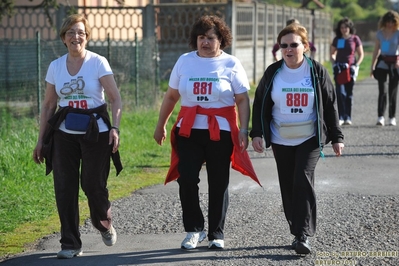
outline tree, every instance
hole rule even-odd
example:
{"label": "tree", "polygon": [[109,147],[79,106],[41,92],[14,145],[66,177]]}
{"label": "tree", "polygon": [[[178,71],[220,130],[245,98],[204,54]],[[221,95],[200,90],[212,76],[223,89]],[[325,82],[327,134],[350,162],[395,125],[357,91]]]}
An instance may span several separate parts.
{"label": "tree", "polygon": [[4,0],[0,2],[0,21],[4,16],[8,15],[10,18],[13,14],[14,3],[13,0]]}
{"label": "tree", "polygon": [[[0,19],[1,21],[4,16],[6,16],[10,17],[14,15],[14,0],[2,0],[0,4]],[[47,17],[52,25],[52,20],[49,14],[49,9],[52,8],[58,8],[58,5],[56,0],[44,0],[39,4],[31,8],[43,8],[45,12]],[[31,2],[34,0],[28,0]]]}

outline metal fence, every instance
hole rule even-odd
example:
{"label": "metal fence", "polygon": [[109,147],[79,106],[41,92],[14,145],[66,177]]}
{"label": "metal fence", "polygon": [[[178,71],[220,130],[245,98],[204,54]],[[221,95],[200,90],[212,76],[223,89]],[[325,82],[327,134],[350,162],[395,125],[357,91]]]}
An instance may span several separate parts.
{"label": "metal fence", "polygon": [[250,3],[227,2],[229,3],[185,4],[171,4],[149,5],[142,7],[95,7],[87,8],[61,6],[58,10],[52,9],[49,14],[52,24],[47,19],[42,10],[29,7],[16,7],[16,15],[10,18],[3,18],[0,29],[0,106],[18,115],[37,115],[44,92],[44,79],[49,63],[67,52],[57,33],[63,19],[72,9],[86,15],[92,28],[92,38],[87,48],[104,56],[108,59],[113,70],[122,95],[124,108],[130,108],[156,106],[160,93],[160,84],[166,84],[174,64],[181,54],[189,51],[188,38],[191,26],[198,17],[205,14],[220,16],[230,25],[233,35],[233,45],[225,51],[238,57],[246,70],[249,80],[253,83],[257,83],[268,65],[273,62],[271,50],[277,38],[278,33],[285,25],[285,20],[295,17],[308,29],[310,38],[317,48],[316,60],[323,61],[329,59],[329,49],[332,33],[331,16],[327,13],[254,2]]}

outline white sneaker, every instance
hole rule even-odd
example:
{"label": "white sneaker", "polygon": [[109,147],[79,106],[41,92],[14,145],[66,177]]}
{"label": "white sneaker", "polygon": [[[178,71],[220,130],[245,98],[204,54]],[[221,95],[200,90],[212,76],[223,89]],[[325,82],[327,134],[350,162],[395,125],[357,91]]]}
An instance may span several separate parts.
{"label": "white sneaker", "polygon": [[203,241],[206,237],[206,233],[203,231],[199,232],[187,232],[186,238],[182,241],[181,246],[182,249],[192,249],[196,248],[197,244]]}
{"label": "white sneaker", "polygon": [[376,125],[380,126],[384,126],[385,123],[384,118],[385,117],[382,116],[378,117],[378,119]]}
{"label": "white sneaker", "polygon": [[389,123],[390,126],[396,126],[397,125],[396,122],[396,118],[394,117],[392,118],[390,118]]}
{"label": "white sneaker", "polygon": [[224,247],[224,240],[220,239],[214,239],[216,240],[211,240],[209,243],[208,248],[211,249],[223,249]]}
{"label": "white sneaker", "polygon": [[339,124],[340,126],[344,124],[344,120],[339,120]]}
{"label": "white sneaker", "polygon": [[110,229],[105,232],[101,232],[103,243],[108,246],[112,246],[116,243],[117,239],[117,235],[116,231],[112,225],[111,225]]}
{"label": "white sneaker", "polygon": [[352,125],[352,124],[351,120],[348,119],[344,121],[343,125]]}
{"label": "white sneaker", "polygon": [[76,256],[81,256],[83,253],[81,249],[73,250],[68,250],[64,249],[66,250],[62,250],[57,253],[57,258],[60,259],[68,259],[72,258]]}

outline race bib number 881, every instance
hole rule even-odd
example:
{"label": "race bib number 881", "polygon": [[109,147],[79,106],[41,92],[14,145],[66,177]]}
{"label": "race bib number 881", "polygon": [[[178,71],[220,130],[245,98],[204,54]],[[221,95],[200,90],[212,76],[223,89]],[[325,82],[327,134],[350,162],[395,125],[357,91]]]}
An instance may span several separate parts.
{"label": "race bib number 881", "polygon": [[214,102],[219,100],[220,87],[219,78],[190,78],[187,83],[187,95],[189,100],[193,102]]}

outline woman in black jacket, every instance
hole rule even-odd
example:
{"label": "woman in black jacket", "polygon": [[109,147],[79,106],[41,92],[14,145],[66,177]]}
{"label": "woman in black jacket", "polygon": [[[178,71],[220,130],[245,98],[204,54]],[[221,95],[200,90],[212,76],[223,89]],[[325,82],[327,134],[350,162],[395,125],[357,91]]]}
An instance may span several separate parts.
{"label": "woman in black jacket", "polygon": [[253,105],[252,129],[250,134],[255,152],[263,152],[263,137],[267,147],[272,147],[277,167],[284,210],[291,232],[295,237],[292,246],[298,254],[307,254],[312,251],[307,238],[313,236],[316,229],[316,203],[314,187],[314,171],[319,157],[323,155],[323,146],[331,141],[335,154],[340,157],[343,147],[343,135],[339,125],[335,88],[325,68],[319,63],[303,55],[310,48],[306,29],[302,26],[293,24],[288,26],[281,31],[277,40],[282,50],[283,59],[269,66],[266,70],[257,88]]}

